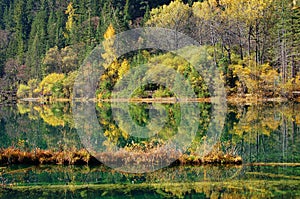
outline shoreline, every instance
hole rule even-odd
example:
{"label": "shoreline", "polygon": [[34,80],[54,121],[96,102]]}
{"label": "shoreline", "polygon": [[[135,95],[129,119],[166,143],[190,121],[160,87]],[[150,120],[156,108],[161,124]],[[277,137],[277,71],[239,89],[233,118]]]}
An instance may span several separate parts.
{"label": "shoreline", "polygon": [[136,151],[131,151],[105,152],[97,153],[93,156],[85,149],[77,149],[62,151],[46,150],[36,149],[31,151],[21,150],[17,148],[10,147],[5,149],[0,149],[0,166],[21,164],[32,165],[102,165],[104,164],[98,160],[100,159],[107,163],[112,164],[129,163],[132,165],[143,165],[148,167],[150,165],[161,164],[160,157],[164,157],[167,162],[169,157],[172,161],[173,160],[170,166],[185,165],[191,165],[195,166],[199,165],[242,165],[242,160],[241,156],[220,152],[216,153],[212,152],[202,157],[195,155],[188,155],[184,153],[179,153],[174,151],[166,156],[167,153],[164,151],[150,150],[146,152]]}
{"label": "shoreline", "polygon": [[[83,98],[77,98],[73,99],[63,98],[57,98],[50,100],[46,100],[42,98],[26,98],[20,99],[17,101],[26,102],[38,102],[42,103],[61,102],[73,102],[71,101],[80,102],[101,102],[107,102],[114,103],[114,102],[127,103],[174,103],[172,104],[179,103],[202,102],[207,103],[210,103],[214,100],[211,98],[188,98],[180,99],[173,97],[170,97],[166,98],[133,98],[127,99],[129,98],[107,99],[103,99],[89,98],[91,99]],[[273,102],[279,103],[286,102],[300,102],[300,98],[297,98],[293,100],[288,100],[290,99],[280,97],[276,98],[275,98],[241,97],[230,96],[226,97],[226,102],[230,104],[252,104],[256,103]]]}

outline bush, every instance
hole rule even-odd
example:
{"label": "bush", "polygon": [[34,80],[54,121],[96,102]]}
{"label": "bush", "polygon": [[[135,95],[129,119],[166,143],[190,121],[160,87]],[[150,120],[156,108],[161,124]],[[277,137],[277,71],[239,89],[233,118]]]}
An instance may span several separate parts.
{"label": "bush", "polygon": [[154,98],[167,97],[173,97],[174,95],[169,89],[165,89],[161,87],[159,89],[154,92],[153,96]]}
{"label": "bush", "polygon": [[39,90],[41,90],[43,95],[50,95],[55,94],[57,97],[59,94],[59,92],[62,92],[62,88],[61,84],[65,77],[65,75],[63,74],[51,73],[53,74],[50,74],[43,79],[39,86]]}
{"label": "bush", "polygon": [[18,98],[25,98],[29,96],[30,87],[26,85],[22,84],[20,84],[18,89],[17,94]]}

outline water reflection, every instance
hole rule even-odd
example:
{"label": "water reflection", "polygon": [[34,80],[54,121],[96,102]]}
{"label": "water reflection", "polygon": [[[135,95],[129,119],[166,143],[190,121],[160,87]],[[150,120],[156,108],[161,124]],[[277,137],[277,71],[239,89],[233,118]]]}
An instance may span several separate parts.
{"label": "water reflection", "polygon": [[240,147],[239,151],[243,155],[243,159],[248,162],[299,162],[300,144],[299,146],[300,131],[299,127],[300,123],[300,104],[290,104],[288,103],[278,104],[268,103],[270,104],[246,106],[232,106],[229,111],[228,116],[228,122],[226,134],[230,135],[232,140]]}
{"label": "water reflection", "polygon": [[[244,162],[299,162],[300,142],[300,104],[284,103],[269,103],[267,104],[243,105],[229,105],[226,117],[226,121],[223,132],[219,139],[224,143],[230,142],[229,146],[223,145],[224,150],[232,150],[242,156]],[[83,148],[80,138],[75,128],[70,104],[66,103],[57,103],[48,105],[32,103],[21,103],[14,106],[0,106],[0,138],[1,148],[6,148],[12,146],[28,150],[36,148],[62,150],[67,150],[74,147],[78,149]],[[102,136],[104,145],[107,149],[115,147],[142,150],[146,150],[147,148],[162,145],[171,137],[178,134],[178,126],[180,122],[181,114],[180,104],[162,104],[158,105],[148,104],[129,104],[126,109],[107,103],[99,103],[96,107],[96,111],[97,119],[103,128]],[[212,119],[211,114],[211,105],[208,103],[197,103],[200,115],[197,119],[197,123],[198,129],[186,153],[192,153],[203,149],[203,144],[207,136],[207,130]],[[95,143],[100,143],[98,131],[97,136],[91,137]],[[158,114],[162,116],[158,122],[154,116]],[[143,134],[137,134],[142,126],[144,130]],[[127,125],[126,120],[130,120],[134,125]]]}
{"label": "water reflection", "polygon": [[[96,167],[91,167],[85,166],[81,167],[69,166],[41,166],[39,167],[15,167],[1,168],[1,174],[0,179],[6,188],[0,191],[0,196],[3,197],[9,196],[20,197],[25,195],[29,197],[53,196],[58,193],[63,197],[82,198],[104,196],[111,198],[146,196],[150,197],[163,198],[167,197],[176,198],[192,197],[217,198],[242,198],[255,197],[259,198],[272,197],[281,197],[285,198],[294,197],[299,193],[299,189],[298,184],[300,171],[299,167],[292,168],[288,167],[261,167],[259,172],[257,168],[253,168],[246,166],[211,166],[189,167],[175,167],[165,168],[151,173],[139,174],[132,174],[116,172],[104,166]],[[12,184],[19,186],[10,186]]]}
{"label": "water reflection", "polygon": [[[256,166],[247,163],[264,162],[284,162],[299,163],[300,141],[300,105],[288,103],[270,103],[266,104],[244,105],[229,105],[226,117],[226,122],[220,138],[224,150],[230,150],[242,156],[244,164],[240,166],[210,166],[212,165],[166,167],[150,173],[138,174],[133,174],[116,171],[104,166],[91,167],[87,166],[49,166],[45,165],[37,166],[7,166],[3,165],[0,169],[0,182],[3,189],[0,189],[0,197],[8,197],[21,198],[25,195],[32,198],[36,198],[44,196],[50,197],[75,198],[89,198],[104,197],[115,198],[126,197],[157,198],[173,197],[183,198],[187,197],[206,198],[243,198],[254,197],[258,198],[273,197],[287,198],[299,196],[300,167],[292,166]],[[84,147],[75,127],[72,116],[71,105],[67,103],[57,103],[49,105],[30,103],[12,106],[0,107],[0,137],[1,149],[13,146],[27,151],[35,148],[61,150],[80,149]],[[124,120],[124,108],[115,106],[108,103],[99,103],[96,108],[97,119],[103,128],[102,137],[106,147],[120,147],[138,151],[144,151],[163,144],[171,137],[178,132],[178,126],[181,116],[180,104],[129,104]],[[199,150],[207,137],[207,133],[212,117],[211,111],[212,107],[209,103],[197,103],[200,115],[197,120],[198,130],[186,153],[192,153]],[[135,130],[123,123],[127,118],[134,122],[136,128],[147,127],[142,137],[135,133],[129,134]],[[154,115],[161,115],[164,119],[156,122]],[[94,142],[100,142],[97,136],[91,136]],[[157,128],[161,130],[154,132],[150,131]],[[116,108],[115,116],[112,108]]]}

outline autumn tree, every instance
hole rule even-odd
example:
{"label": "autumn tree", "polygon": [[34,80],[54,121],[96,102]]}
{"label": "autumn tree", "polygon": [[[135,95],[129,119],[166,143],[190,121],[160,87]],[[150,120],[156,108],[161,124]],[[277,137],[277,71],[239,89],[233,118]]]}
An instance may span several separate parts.
{"label": "autumn tree", "polygon": [[44,76],[50,73],[57,72],[62,72],[62,64],[61,60],[62,60],[60,52],[57,46],[54,47],[49,49],[45,56],[44,60],[43,61],[43,74]]}
{"label": "autumn tree", "polygon": [[125,75],[123,74],[126,74],[127,70],[128,72],[130,68],[130,65],[127,59],[124,59],[122,62],[118,71],[118,77],[121,78]]}
{"label": "autumn tree", "polygon": [[66,74],[71,71],[73,71],[79,68],[79,62],[78,55],[74,48],[75,47],[70,46],[64,47],[66,48],[61,49],[61,58],[62,68],[62,72]]}
{"label": "autumn tree", "polygon": [[17,96],[20,98],[24,98],[29,96],[29,90],[30,90],[29,86],[22,84],[20,84],[18,89],[17,92]]}
{"label": "autumn tree", "polygon": [[102,98],[104,90],[106,90],[110,91],[115,83],[128,71],[130,67],[129,63],[125,58],[121,63],[118,59],[114,45],[115,45],[115,30],[112,24],[110,24],[106,31],[104,35],[104,40],[102,44],[105,51],[106,52],[101,55],[104,61],[103,66],[105,70],[104,74],[100,77],[100,82],[99,89],[100,95],[97,96],[101,98]]}
{"label": "autumn tree", "polygon": [[118,73],[119,65],[117,58],[116,52],[114,47],[115,37],[115,30],[112,24],[110,24],[106,31],[104,35],[104,41],[102,42],[105,53],[104,53],[101,55],[104,60],[103,67],[104,67],[106,71],[104,75],[101,78],[102,81],[107,81],[111,82],[111,85],[113,85],[117,78]]}
{"label": "autumn tree", "polygon": [[62,93],[63,86],[62,88],[62,83],[65,77],[65,75],[64,74],[52,73],[51,73],[43,79],[40,83],[38,89],[34,92],[38,93],[40,92],[44,95],[54,95],[54,97],[59,97],[63,92]]}
{"label": "autumn tree", "polygon": [[280,78],[279,73],[275,70],[268,64],[256,65],[254,61],[251,61],[249,66],[245,67],[242,64],[230,65],[230,67],[233,71],[233,74],[238,77],[238,81],[235,82],[238,94],[251,94],[252,96],[265,97],[277,97],[281,95],[281,92],[279,78]]}
{"label": "autumn tree", "polygon": [[18,71],[16,75],[17,79],[20,83],[24,83],[28,81],[30,77],[30,70],[28,66],[27,68],[27,66],[23,64],[24,65],[22,65],[18,67]]}
{"label": "autumn tree", "polygon": [[34,90],[38,88],[38,80],[36,79],[30,79],[27,84],[27,85],[29,89],[29,91],[28,96],[31,97],[35,97],[37,96],[35,92],[34,94]]}
{"label": "autumn tree", "polygon": [[74,72],[70,72],[67,77],[63,80],[62,85],[63,83],[63,93],[65,98],[72,98],[73,96],[73,87],[76,79],[78,75],[78,71],[72,71]]}
{"label": "autumn tree", "polygon": [[73,3],[71,2],[70,2],[65,12],[68,16],[66,24],[66,31],[65,36],[68,40],[70,44],[74,44],[74,43],[78,42],[76,34],[77,34],[76,29],[76,20],[77,14],[75,13],[76,9],[73,7]]}
{"label": "autumn tree", "polygon": [[74,71],[78,69],[80,65],[80,58],[82,61],[83,57],[82,53],[83,55],[82,49],[82,45],[71,45],[73,46],[68,46],[60,50],[59,50],[57,46],[54,47],[49,49],[43,61],[43,72],[44,76],[50,73],[54,72],[67,74],[72,71]]}
{"label": "autumn tree", "polygon": [[147,25],[160,27],[167,28],[180,32],[184,32],[188,33],[191,27],[191,17],[192,11],[189,5],[185,4],[180,0],[174,0],[176,1],[172,1],[169,5],[165,5],[151,10],[150,13],[150,17],[148,21],[146,23]]}

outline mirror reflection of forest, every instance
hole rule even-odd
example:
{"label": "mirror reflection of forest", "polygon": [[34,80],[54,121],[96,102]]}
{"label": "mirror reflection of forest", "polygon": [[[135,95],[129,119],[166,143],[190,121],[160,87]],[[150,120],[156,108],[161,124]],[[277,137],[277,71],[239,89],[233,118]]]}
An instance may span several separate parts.
{"label": "mirror reflection of forest", "polygon": [[[294,103],[266,103],[264,104],[240,105],[229,105],[227,112],[225,124],[220,140],[223,144],[224,150],[231,150],[242,156],[243,162],[299,162],[300,140],[300,104]],[[78,149],[83,148],[76,130],[73,119],[71,105],[67,103],[39,104],[40,103],[20,103],[13,106],[4,106],[0,107],[0,138],[1,148],[15,147],[27,150],[36,148],[58,150]],[[103,129],[103,135],[106,140],[102,143],[108,148],[114,146],[122,148],[126,147],[142,149],[151,145],[162,145],[171,137],[178,133],[177,129],[180,122],[181,114],[180,103],[166,104],[156,104],[138,103],[122,104],[98,103],[95,109],[99,123]],[[211,104],[207,103],[198,103],[200,114],[198,128],[196,135],[187,153],[192,153],[203,141],[206,135],[209,124],[211,120]],[[140,127],[144,129],[143,136],[136,135]],[[163,120],[156,120],[156,115],[162,116]],[[129,120],[132,125],[127,125]],[[227,148],[226,143],[230,143]]]}

